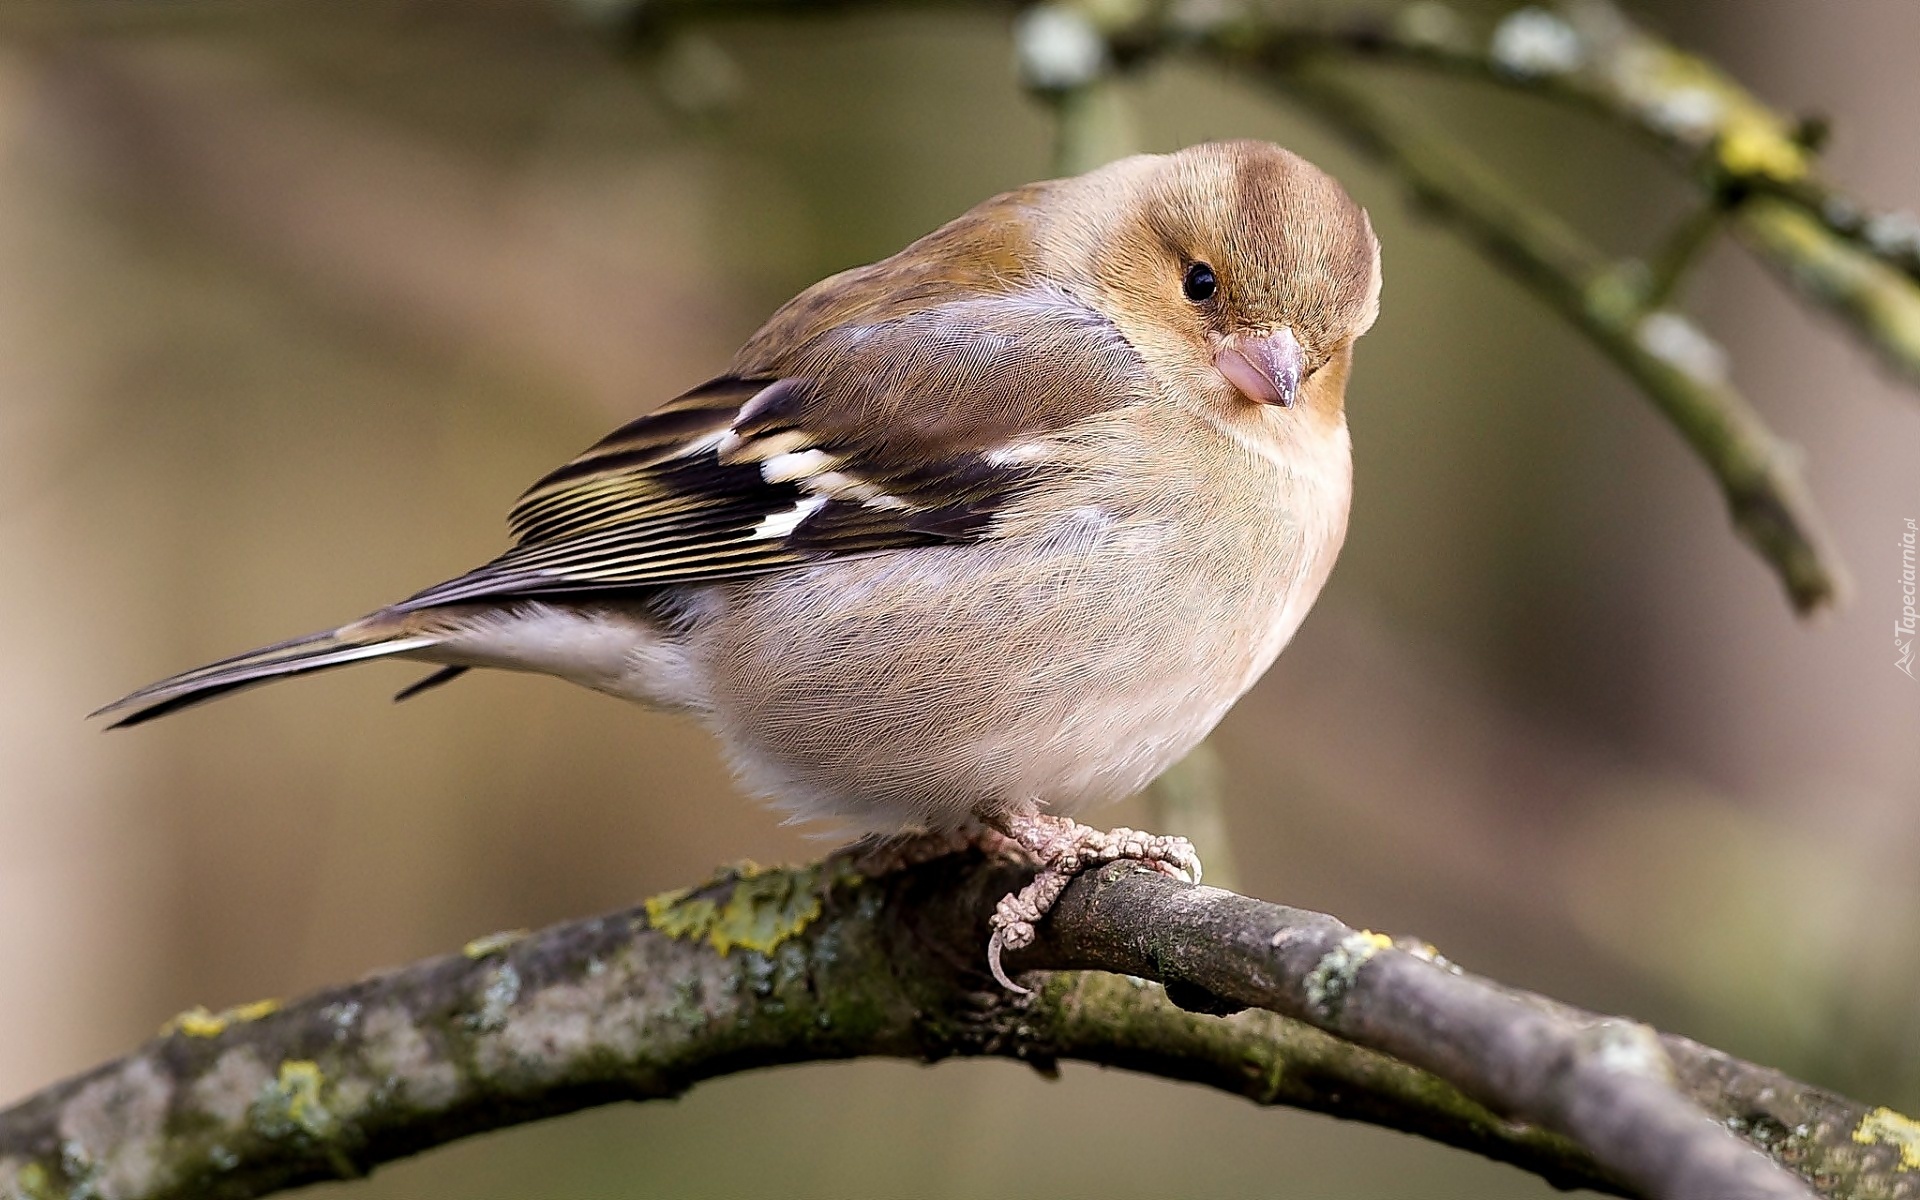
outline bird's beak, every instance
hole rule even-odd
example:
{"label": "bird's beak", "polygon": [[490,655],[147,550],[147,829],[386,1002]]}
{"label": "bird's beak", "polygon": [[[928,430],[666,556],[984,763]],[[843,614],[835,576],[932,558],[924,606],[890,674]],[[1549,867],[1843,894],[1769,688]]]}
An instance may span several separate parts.
{"label": "bird's beak", "polygon": [[1286,407],[1292,406],[1303,373],[1305,353],[1289,327],[1282,328],[1261,338],[1235,334],[1224,341],[1215,355],[1214,364],[1224,377],[1249,400]]}

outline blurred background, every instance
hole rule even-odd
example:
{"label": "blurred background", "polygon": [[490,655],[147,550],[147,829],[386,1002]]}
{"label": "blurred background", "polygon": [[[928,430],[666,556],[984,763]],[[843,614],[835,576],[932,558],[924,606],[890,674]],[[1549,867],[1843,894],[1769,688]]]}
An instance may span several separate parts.
{"label": "blurred background", "polygon": [[[575,8],[522,3],[8,4],[0,12],[0,664],[0,1102],[132,1046],[180,1009],[287,995],[458,946],[476,934],[616,909],[736,859],[801,860],[823,848],[734,794],[711,744],[686,725],[545,679],[485,674],[394,708],[412,667],[374,666],[265,690],[108,737],[85,712],[161,674],[353,616],[496,553],[519,488],[618,422],[709,376],[776,303],[824,273],[886,254],[992,192],[1050,173],[1050,122],[1018,88],[1004,17],[920,14],[723,25],[657,59],[629,55]],[[1411,215],[1391,180],[1270,99],[1184,66],[1157,70],[1129,88],[1144,150],[1230,135],[1277,139],[1333,170],[1370,209],[1385,250],[1384,316],[1362,346],[1350,399],[1358,493],[1342,565],[1294,646],[1216,735],[1243,890],[1430,940],[1467,967],[1589,1007],[1626,1012],[1877,1103],[1920,1109],[1920,685],[1893,669],[1900,530],[1920,512],[1920,403],[1731,246],[1711,258],[1689,296],[1774,427],[1798,443],[1858,586],[1850,607],[1799,623],[1677,438],[1600,356],[1450,237]],[[479,1139],[313,1193],[331,1198],[1088,1194],[1538,1197],[1549,1189],[1521,1173],[1397,1135],[1069,1063],[1055,1082],[1005,1062],[788,1068],[705,1084],[679,1103],[618,1107]],[[1829,8],[1772,1],[1736,6],[1641,5],[1636,12],[1790,110],[1832,116],[1831,175],[1881,205],[1920,205],[1918,6],[1886,0]],[[1621,133],[1512,97],[1382,71],[1379,85],[1455,130],[1622,254],[1652,246],[1685,193]]]}

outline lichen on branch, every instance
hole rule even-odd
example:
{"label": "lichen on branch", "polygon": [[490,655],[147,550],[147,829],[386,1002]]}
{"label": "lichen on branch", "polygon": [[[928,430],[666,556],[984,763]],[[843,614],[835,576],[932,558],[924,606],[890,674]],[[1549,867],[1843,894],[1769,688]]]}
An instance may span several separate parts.
{"label": "lichen on branch", "polygon": [[1745,1196],[1920,1197],[1920,1175],[1905,1166],[1911,1122],[1629,1022],[1595,1017],[1464,974],[1423,943],[1351,929],[1336,920],[1121,866],[1090,873],[1071,885],[1035,946],[1012,959],[1037,988],[1025,998],[994,988],[983,973],[984,918],[1022,869],[969,853],[865,875],[843,858],[797,869],[741,868],[624,913],[472,942],[466,949],[284,1004],[248,1006],[210,1023],[198,1013],[129,1055],[0,1111],[0,1195],[38,1200],[240,1200],[315,1181],[342,1178],[461,1136],[611,1101],[670,1097],[716,1075],[793,1062],[883,1056],[931,1061],[957,1056],[1099,1063],[1212,1086],[1263,1104],[1295,1106],[1407,1131],[1521,1166],[1559,1184],[1627,1194],[1696,1195],[1715,1185]]}

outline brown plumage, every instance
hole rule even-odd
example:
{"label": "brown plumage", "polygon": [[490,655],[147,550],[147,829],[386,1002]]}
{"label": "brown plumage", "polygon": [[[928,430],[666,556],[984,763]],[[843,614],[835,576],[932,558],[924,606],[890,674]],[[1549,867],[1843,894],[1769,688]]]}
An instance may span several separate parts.
{"label": "brown plumage", "polygon": [[784,305],[738,353],[726,374],[630,423],[534,485],[511,512],[514,545],[494,561],[346,626],[165,679],[107,708],[126,725],[256,682],[372,657],[399,656],[457,669],[480,666],[546,672],[628,699],[696,713],[718,734],[747,786],[802,814],[885,835],[985,822],[1039,854],[1042,875],[996,914],[994,951],[1020,944],[1075,868],[1116,855],[1196,866],[1183,842],[1073,825],[1072,811],[1136,791],[1195,744],[1280,652],[1318,593],[1343,539],[1351,481],[1343,398],[1353,345],[1378,311],[1379,253],[1364,213],[1321,171],[1271,144],[1235,141],[1125,160],[1084,176],[1030,185],[987,201],[888,259],[827,278]]}

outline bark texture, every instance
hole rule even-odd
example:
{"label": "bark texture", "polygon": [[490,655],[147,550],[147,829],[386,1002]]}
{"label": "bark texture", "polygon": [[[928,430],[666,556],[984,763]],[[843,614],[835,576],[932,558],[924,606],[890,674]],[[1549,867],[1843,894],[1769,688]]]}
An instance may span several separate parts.
{"label": "bark texture", "polygon": [[1032,948],[1009,959],[1037,992],[1015,997],[987,981],[981,954],[993,900],[1022,878],[1021,868],[964,854],[869,876],[843,858],[801,868],[731,870],[697,889],[658,896],[632,911],[474,942],[464,949],[288,1003],[184,1014],[145,1047],[0,1112],[0,1195],[38,1200],[235,1199],[366,1172],[384,1162],[470,1134],[616,1100],[669,1098],[712,1076],[786,1063],[876,1055],[933,1061],[955,1055],[1013,1057],[1048,1071],[1064,1059],[1121,1067],[1414,1133],[1524,1167],[1559,1185],[1654,1197],[1920,1197],[1920,1125],[1629,1021],[1596,1016],[1465,974],[1423,944],[1353,929],[1332,918],[1118,866],[1076,880]]}

